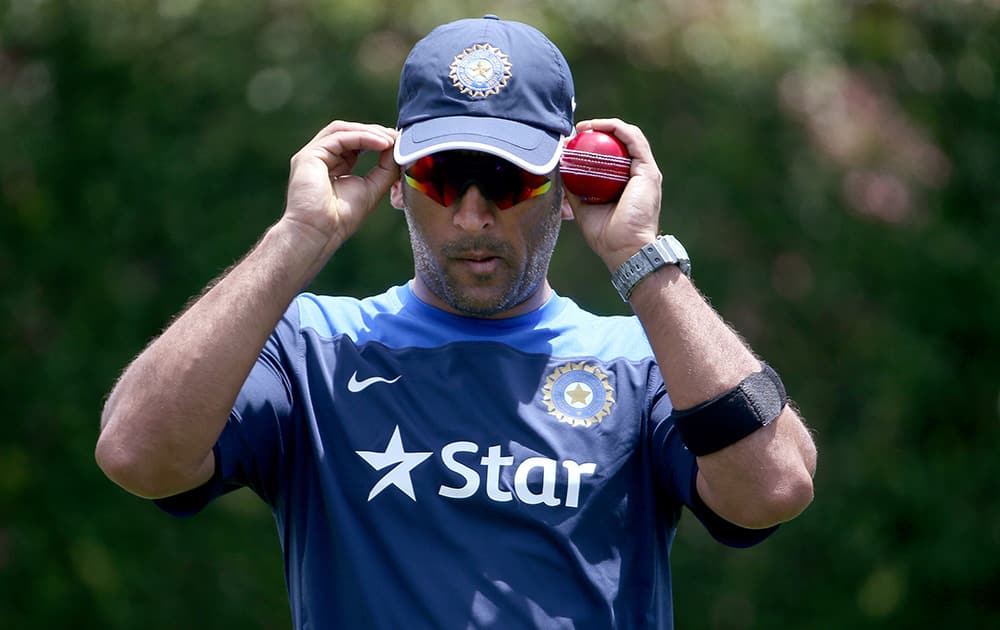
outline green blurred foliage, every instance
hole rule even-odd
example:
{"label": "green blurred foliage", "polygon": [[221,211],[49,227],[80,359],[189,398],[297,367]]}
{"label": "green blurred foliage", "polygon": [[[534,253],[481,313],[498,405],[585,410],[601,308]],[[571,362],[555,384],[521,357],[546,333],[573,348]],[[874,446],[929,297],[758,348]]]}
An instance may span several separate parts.
{"label": "green blurred foliage", "polygon": [[[663,228],[680,236],[693,254],[695,278],[715,305],[781,373],[817,437],[821,455],[815,505],[762,546],[742,552],[719,547],[688,517],[673,551],[678,628],[985,627],[1000,614],[1000,508],[995,500],[1000,406],[998,315],[1000,311],[1000,154],[995,135],[1000,126],[1000,2],[737,0],[509,1],[491,3],[270,0],[0,0],[0,336],[4,349],[0,387],[7,412],[0,442],[0,627],[283,628],[289,623],[279,550],[270,513],[247,491],[228,496],[194,519],[175,520],[112,485],[96,468],[92,456],[102,401],[121,368],[211,279],[237,260],[281,212],[289,157],[325,123],[337,118],[394,124],[397,75],[409,46],[438,22],[490,12],[536,24],[564,49],[575,72],[579,118],[618,116],[643,127],[665,174]],[[316,291],[364,295],[406,280],[412,271],[404,221],[386,203],[313,284]],[[552,266],[556,289],[598,312],[626,313],[604,278],[607,273],[568,223]]]}

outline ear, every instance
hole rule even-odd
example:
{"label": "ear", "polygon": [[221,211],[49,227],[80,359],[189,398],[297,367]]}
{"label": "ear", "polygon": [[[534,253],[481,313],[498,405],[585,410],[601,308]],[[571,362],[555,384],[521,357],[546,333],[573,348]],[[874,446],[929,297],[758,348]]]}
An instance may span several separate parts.
{"label": "ear", "polygon": [[394,182],[390,190],[390,200],[391,204],[394,208],[402,210],[405,209],[405,202],[402,190],[402,178],[401,178]]}
{"label": "ear", "polygon": [[562,196],[561,211],[561,216],[562,220],[567,221],[575,220],[575,216],[567,195],[564,192]]}

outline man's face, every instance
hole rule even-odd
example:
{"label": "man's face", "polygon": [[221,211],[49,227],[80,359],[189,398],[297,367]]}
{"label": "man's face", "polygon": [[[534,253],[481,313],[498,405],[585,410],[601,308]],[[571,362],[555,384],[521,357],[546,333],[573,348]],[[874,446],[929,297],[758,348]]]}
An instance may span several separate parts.
{"label": "man's face", "polygon": [[[406,176],[393,187],[393,205],[405,209],[413,251],[418,292],[425,288],[431,295],[421,295],[440,307],[459,314],[486,317],[513,315],[537,306],[547,296],[545,278],[564,214],[561,184],[553,173],[550,187],[544,185],[545,178],[522,177],[513,166],[484,153],[449,152],[448,158],[403,170],[412,176],[408,182]],[[451,166],[451,171],[433,171]]]}

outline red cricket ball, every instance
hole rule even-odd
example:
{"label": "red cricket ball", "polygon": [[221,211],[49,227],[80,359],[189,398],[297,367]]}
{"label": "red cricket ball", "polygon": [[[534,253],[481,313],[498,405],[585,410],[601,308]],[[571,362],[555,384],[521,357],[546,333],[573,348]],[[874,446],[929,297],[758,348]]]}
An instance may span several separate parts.
{"label": "red cricket ball", "polygon": [[565,187],[584,202],[593,204],[610,202],[619,198],[629,180],[631,160],[625,145],[612,134],[595,130],[587,130],[577,134],[568,141],[560,163],[560,170]]}

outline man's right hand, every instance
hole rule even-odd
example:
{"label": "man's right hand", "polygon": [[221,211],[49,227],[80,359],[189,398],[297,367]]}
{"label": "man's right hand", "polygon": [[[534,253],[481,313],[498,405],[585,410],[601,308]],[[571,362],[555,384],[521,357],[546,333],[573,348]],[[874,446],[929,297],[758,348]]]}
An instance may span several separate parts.
{"label": "man's right hand", "polygon": [[[392,149],[398,135],[397,130],[379,125],[334,121],[323,129],[292,158],[286,205],[282,221],[293,223],[305,228],[304,234],[315,239],[322,263],[358,229],[367,215],[375,209],[399,176],[399,170],[392,157]],[[353,174],[359,155],[364,151],[376,151],[380,153],[378,162],[365,176]]]}

